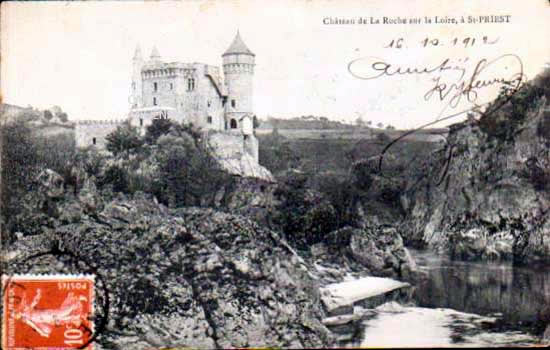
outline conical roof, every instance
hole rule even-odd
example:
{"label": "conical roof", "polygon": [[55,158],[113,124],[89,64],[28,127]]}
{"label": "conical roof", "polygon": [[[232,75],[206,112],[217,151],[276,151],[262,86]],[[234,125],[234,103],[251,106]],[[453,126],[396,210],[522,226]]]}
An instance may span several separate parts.
{"label": "conical roof", "polygon": [[135,50],[134,59],[135,60],[140,60],[142,59],[142,55],[140,46],[138,45],[137,45]]}
{"label": "conical roof", "polygon": [[224,52],[223,56],[231,54],[246,54],[250,55],[255,56],[250,49],[246,46],[241,37],[239,32],[238,31],[232,43],[228,49]]}
{"label": "conical roof", "polygon": [[158,60],[160,59],[160,55],[158,50],[156,46],[154,46],[152,50],[152,52],[150,58],[152,60]]}

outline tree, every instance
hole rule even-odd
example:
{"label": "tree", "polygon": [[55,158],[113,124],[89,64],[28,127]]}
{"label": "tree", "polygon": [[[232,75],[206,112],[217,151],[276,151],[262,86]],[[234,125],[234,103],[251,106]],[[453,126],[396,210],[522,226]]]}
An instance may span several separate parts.
{"label": "tree", "polygon": [[383,127],[383,123],[379,122],[377,125],[378,128],[382,128]]}
{"label": "tree", "polygon": [[58,117],[61,122],[66,123],[68,121],[68,117],[67,113],[63,112],[62,112],[58,114]]}
{"label": "tree", "polygon": [[367,120],[367,125],[370,127],[371,126],[373,122],[369,120],[368,122]]}
{"label": "tree", "polygon": [[0,128],[0,139],[2,143],[1,152],[1,187],[2,219],[9,224],[11,219],[20,212],[24,204],[21,200],[32,184],[33,179],[36,174],[36,165],[38,161],[36,146],[33,139],[31,130],[24,122],[16,121],[16,122],[3,125]]}
{"label": "tree", "polygon": [[260,122],[256,115],[254,115],[253,118],[253,128],[255,129],[259,127],[260,126]]}
{"label": "tree", "polygon": [[50,120],[53,118],[53,114],[48,110],[45,110],[43,116],[44,114],[44,118],[49,121]]}
{"label": "tree", "polygon": [[108,151],[112,152],[115,156],[122,153],[126,153],[127,155],[132,152],[136,151],[140,149],[143,143],[136,128],[128,124],[121,125],[123,126],[118,126],[116,130],[109,134],[108,134],[106,138],[107,142],[106,147]]}
{"label": "tree", "polygon": [[383,133],[379,133],[376,137],[376,139],[382,143],[387,143],[391,141],[391,138],[386,134],[382,132]]}
{"label": "tree", "polygon": [[152,123],[146,127],[145,142],[148,144],[154,144],[161,135],[168,134],[174,123],[169,119],[159,118],[157,119],[153,119]]}
{"label": "tree", "polygon": [[355,122],[357,126],[362,128],[363,126],[364,128],[365,124],[364,120],[360,117],[358,117]]}
{"label": "tree", "polygon": [[229,175],[221,169],[217,161],[211,154],[207,147],[192,135],[182,130],[180,134],[173,134],[163,135],[156,141],[159,148],[157,155],[160,173],[160,182],[159,191],[155,194],[160,201],[175,207],[201,205],[206,202],[218,192],[221,187],[228,184],[231,180]]}

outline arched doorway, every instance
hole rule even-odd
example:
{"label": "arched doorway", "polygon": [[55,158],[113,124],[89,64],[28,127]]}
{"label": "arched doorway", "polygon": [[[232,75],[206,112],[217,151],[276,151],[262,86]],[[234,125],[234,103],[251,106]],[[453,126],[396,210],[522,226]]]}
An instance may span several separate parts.
{"label": "arched doorway", "polygon": [[237,121],[235,119],[231,119],[230,122],[230,128],[232,129],[236,129],[237,127]]}

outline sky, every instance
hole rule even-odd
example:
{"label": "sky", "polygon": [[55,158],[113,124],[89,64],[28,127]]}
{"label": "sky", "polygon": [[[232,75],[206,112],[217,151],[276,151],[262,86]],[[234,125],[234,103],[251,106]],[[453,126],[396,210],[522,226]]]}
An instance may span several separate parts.
{"label": "sky", "polygon": [[[453,1],[425,0],[382,1],[374,0],[313,0],[271,1],[255,0],[211,1],[191,0],[187,1],[59,2],[2,2],[1,7],[1,92],[4,103],[43,108],[59,105],[73,119],[121,119],[127,114],[133,53],[138,43],[147,58],[155,44],[165,61],[200,62],[221,66],[221,56],[239,30],[244,41],[256,55],[254,83],[254,109],[259,118],[313,115],[352,122],[359,117],[366,121],[404,128],[416,127],[490,101],[498,93],[498,83],[478,89],[476,99],[468,102],[463,94],[457,106],[449,106],[450,98],[460,90],[449,88],[451,94],[442,99],[434,92],[426,99],[426,93],[444,83],[447,87],[468,80],[480,59],[496,60],[479,75],[479,79],[489,80],[509,77],[521,70],[527,78],[533,78],[550,60],[550,4],[547,0]],[[401,65],[405,69],[436,67],[446,60],[458,69],[426,74],[397,74],[370,79],[362,79],[382,72],[373,68],[373,62],[391,64],[390,71]],[[508,22],[465,24],[423,22],[424,17],[465,19],[492,16],[508,16]],[[421,24],[383,24],[383,18],[422,18]],[[380,24],[358,24],[359,17],[380,20]],[[355,20],[355,24],[324,24],[336,20]],[[464,113],[438,125],[443,126],[465,117]],[[388,47],[392,40],[401,44],[402,48]],[[430,43],[423,47],[426,37]]]}

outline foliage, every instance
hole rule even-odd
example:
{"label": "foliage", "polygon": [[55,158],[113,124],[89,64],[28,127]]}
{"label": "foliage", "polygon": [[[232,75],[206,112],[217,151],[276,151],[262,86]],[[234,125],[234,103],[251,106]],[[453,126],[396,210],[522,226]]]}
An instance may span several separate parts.
{"label": "foliage", "polygon": [[222,170],[208,148],[202,143],[200,138],[190,126],[180,126],[175,127],[174,132],[160,137],[157,141],[158,149],[156,160],[159,165],[159,181],[155,188],[156,194],[161,202],[176,207],[194,205],[202,205],[224,185],[230,181],[230,176]]}
{"label": "foliage", "polygon": [[276,192],[276,195],[283,199],[277,207],[278,216],[273,220],[281,229],[288,240],[298,247],[303,249],[311,245],[322,241],[325,235],[337,228],[336,213],[333,206],[321,196],[315,194],[306,186],[307,178],[305,174],[291,170],[287,175],[283,183]]}
{"label": "foliage", "polygon": [[33,134],[31,129],[24,120],[30,120],[28,116],[23,115],[21,119],[15,122],[2,125],[0,129],[0,138],[2,142],[1,153],[2,170],[1,185],[2,220],[6,224],[8,231],[17,228],[11,227],[17,222],[16,217],[23,212],[26,204],[22,198],[33,189],[35,178],[42,169],[49,168],[65,177],[70,173],[71,164],[75,154],[73,137],[65,134],[50,136],[37,136]]}
{"label": "foliage", "polygon": [[66,123],[68,121],[68,117],[67,113],[63,112],[61,112],[61,113],[57,115],[60,121],[64,123]]}
{"label": "foliage", "polygon": [[112,185],[113,192],[119,192],[128,193],[128,172],[124,168],[119,165],[115,164],[107,168],[104,174],[99,181],[100,186],[104,186],[108,184]]}
{"label": "foliage", "polygon": [[46,110],[44,112],[44,118],[49,121],[50,120],[53,118],[53,114],[50,112],[52,111]]}
{"label": "foliage", "polygon": [[48,168],[56,172],[66,178],[70,172],[71,164],[76,154],[75,143],[74,137],[70,134],[57,134],[59,135],[45,136],[38,136],[34,137],[34,141],[36,148],[38,163],[41,168]]}
{"label": "foliage", "polygon": [[21,199],[30,188],[34,177],[36,173],[35,169],[38,162],[38,158],[35,144],[30,129],[25,123],[18,122],[2,125],[0,139],[2,143],[1,151],[2,173],[1,177],[2,181],[1,183],[2,189],[1,193],[2,213],[3,220],[9,224],[9,219],[21,211],[22,207]]}
{"label": "foliage", "polygon": [[153,119],[152,123],[146,127],[145,139],[145,143],[150,144],[154,144],[160,136],[167,134],[170,130],[173,125],[172,121],[170,119],[162,118],[156,118],[158,119]]}
{"label": "foliage", "polygon": [[550,112],[545,110],[544,114],[539,122],[537,126],[537,135],[542,139],[550,146]]}
{"label": "foliage", "polygon": [[256,115],[254,115],[253,118],[253,127],[254,129],[258,128],[261,124],[259,119],[258,119]]}
{"label": "foliage", "polygon": [[391,139],[387,134],[382,132],[383,133],[379,133],[376,137],[376,140],[384,144],[390,143]]}
{"label": "foliage", "polygon": [[503,87],[498,97],[486,110],[492,113],[485,112],[481,117],[479,121],[481,130],[485,132],[490,138],[494,138],[502,142],[509,142],[513,141],[515,136],[528,116],[528,113],[536,107],[537,103],[542,96],[550,97],[550,70],[546,69],[543,73],[532,81],[523,85],[516,92],[507,86]]}
{"label": "foliage", "polygon": [[133,152],[137,152],[142,146],[143,142],[139,135],[137,128],[133,127],[128,124],[124,124],[126,125],[118,126],[116,130],[106,136],[107,143],[106,144],[106,148],[116,156],[116,155],[125,153],[127,155]]}
{"label": "foliage", "polygon": [[276,174],[299,166],[299,157],[284,137],[279,135],[275,128],[271,134],[261,139],[259,150],[259,162],[273,173]]}

